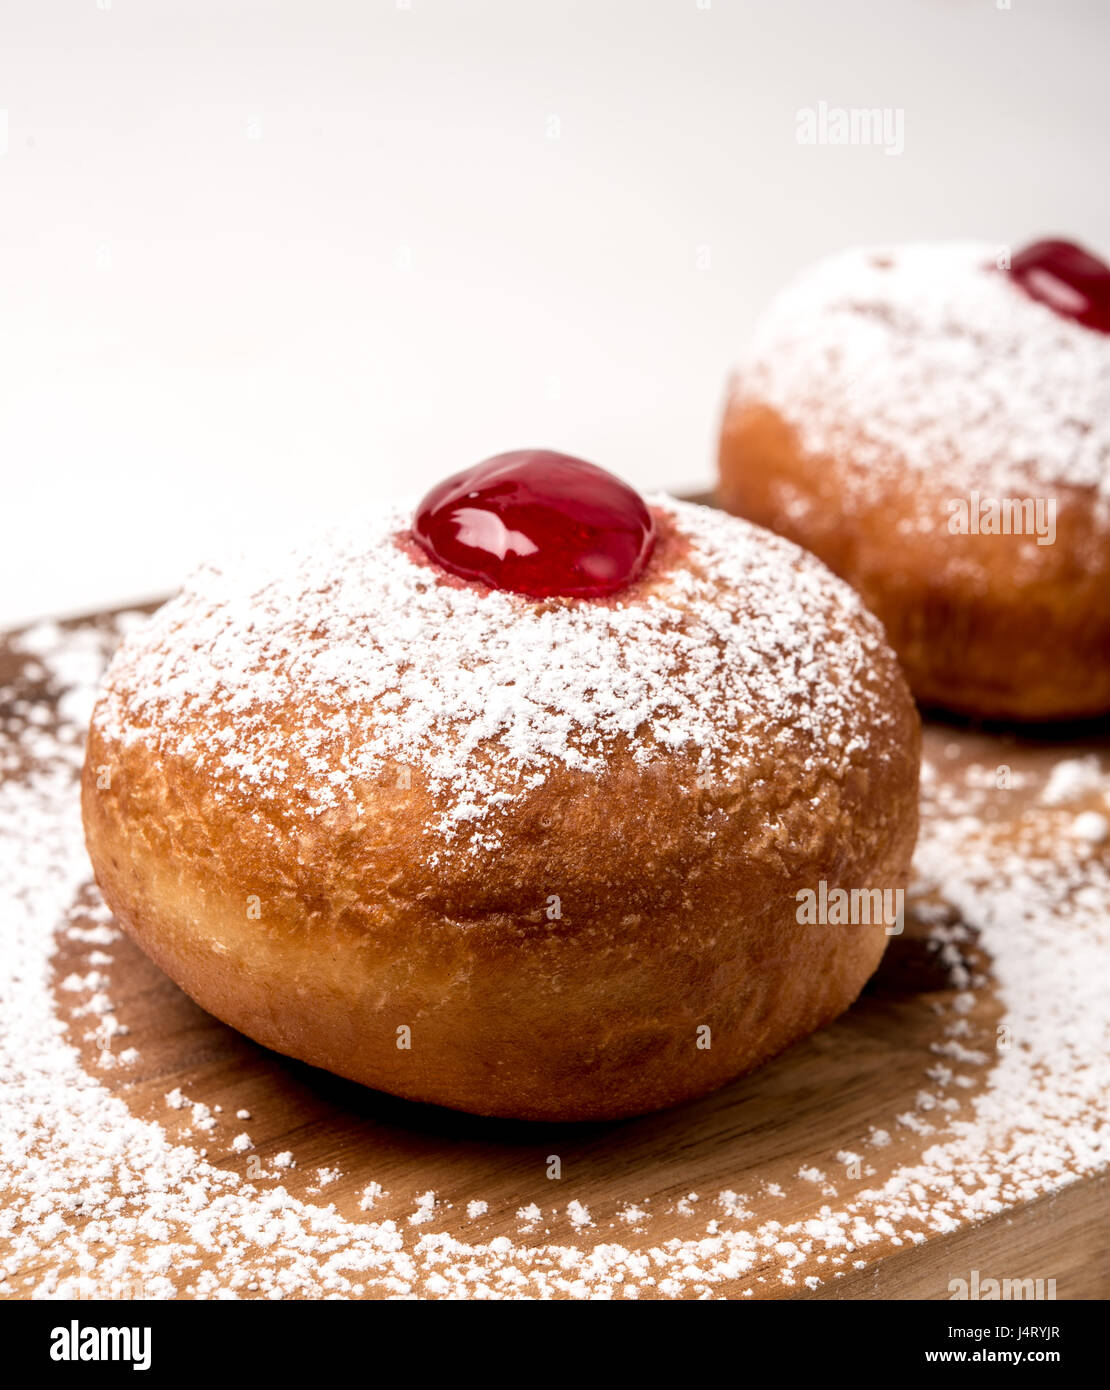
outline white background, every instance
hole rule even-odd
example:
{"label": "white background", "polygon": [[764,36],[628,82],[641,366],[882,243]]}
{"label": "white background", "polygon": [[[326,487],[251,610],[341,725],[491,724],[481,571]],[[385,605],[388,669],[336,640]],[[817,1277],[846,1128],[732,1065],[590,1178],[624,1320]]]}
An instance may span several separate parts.
{"label": "white background", "polygon": [[[0,623],[166,592],[204,554],[306,528],[415,489],[503,449],[541,444],[583,454],[642,485],[687,490],[708,483],[725,374],[760,308],[789,274],[823,253],[859,241],[977,235],[1002,244],[1063,232],[1109,254],[1110,6],[1073,0],[869,0],[473,0],[299,0],[264,4],[230,0],[5,0],[0,15],[0,219]],[[904,109],[905,152],[796,144],[796,112],[819,104]]]}

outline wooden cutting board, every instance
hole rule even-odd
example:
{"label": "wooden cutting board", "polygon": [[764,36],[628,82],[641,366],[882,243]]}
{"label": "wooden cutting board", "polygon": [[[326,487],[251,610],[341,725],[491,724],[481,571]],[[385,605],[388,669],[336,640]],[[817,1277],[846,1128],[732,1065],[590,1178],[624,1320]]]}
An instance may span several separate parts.
{"label": "wooden cutting board", "polygon": [[[700,1237],[715,1218],[723,1231],[738,1223],[719,1194],[738,1193],[756,1221],[800,1222],[911,1165],[938,1139],[900,1121],[915,1110],[957,992],[929,934],[937,910],[911,901],[905,934],[894,938],[881,968],[851,1013],[752,1075],[695,1104],[620,1124],[557,1127],[490,1121],[413,1104],[372,1092],[269,1053],[203,1013],[124,938],[111,947],[110,987],[114,1013],[129,1032],[110,1046],[135,1048],[139,1060],[104,1069],[76,994],[59,983],[88,969],[89,946],[59,931],[54,962],[55,1009],[90,1074],[119,1095],[132,1112],[246,1177],[287,1150],[296,1163],[280,1172],[286,1189],[308,1202],[332,1202],[353,1221],[369,1219],[361,1201],[370,1184],[379,1184],[373,1219],[392,1217],[414,1236],[433,1229],[481,1243],[505,1234],[516,1247],[560,1243],[584,1249],[608,1242],[645,1250]],[[947,1298],[950,1279],[973,1270],[1054,1276],[1060,1297],[1105,1297],[1110,1291],[1110,1182],[1105,1169],[1076,1178],[1053,1194],[1011,1203],[985,1220],[912,1241],[880,1239],[823,1268],[820,1284],[784,1283],[781,1255],[768,1247],[745,1275],[711,1287],[710,1297]],[[1021,741],[952,724],[929,723],[924,750],[938,777],[957,787],[973,767],[1008,765],[1024,785],[998,798],[997,823],[1018,822],[1057,761],[1110,746],[1107,731],[1086,729]],[[981,975],[961,1042],[984,1061],[965,1069],[964,1104],[990,1084],[992,1050],[1002,1012],[988,957],[967,931],[958,950],[968,971]],[[20,737],[4,717],[24,699],[42,706],[41,725],[49,724],[57,692],[7,639],[0,641],[0,726],[9,740]],[[212,1109],[218,1123],[206,1131],[193,1128],[189,1106],[174,1110],[165,1099],[176,1090]],[[414,1229],[410,1216],[424,1193],[435,1193],[432,1221]],[[16,1280],[15,1297],[51,1271],[42,1259]],[[65,625],[73,633],[111,623],[107,614]],[[231,1139],[247,1129],[254,1147],[234,1153]],[[8,748],[9,775],[21,776],[19,749]],[[864,1153],[858,1175],[838,1154]],[[543,1214],[530,1224],[518,1214],[534,1203]],[[881,1147],[867,1141],[877,1130],[890,1136]],[[474,1201],[487,1204],[481,1214],[467,1214]]]}

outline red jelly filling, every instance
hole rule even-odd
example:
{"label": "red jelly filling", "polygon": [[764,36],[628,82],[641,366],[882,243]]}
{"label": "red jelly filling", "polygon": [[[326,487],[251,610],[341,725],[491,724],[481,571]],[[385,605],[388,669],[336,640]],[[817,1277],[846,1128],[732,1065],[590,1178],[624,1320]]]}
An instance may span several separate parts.
{"label": "red jelly filling", "polygon": [[1032,244],[1016,254],[1012,260],[1009,273],[1027,294],[1060,314],[1096,331],[1110,334],[1110,267],[1074,243],[1062,240],[1043,240]]}
{"label": "red jelly filling", "polygon": [[556,596],[603,597],[626,587],[640,575],[656,540],[654,521],[640,496],[617,477],[583,460],[545,450],[522,450],[496,456],[435,486],[419,506],[413,529],[415,539],[433,560],[457,576],[537,598]]}

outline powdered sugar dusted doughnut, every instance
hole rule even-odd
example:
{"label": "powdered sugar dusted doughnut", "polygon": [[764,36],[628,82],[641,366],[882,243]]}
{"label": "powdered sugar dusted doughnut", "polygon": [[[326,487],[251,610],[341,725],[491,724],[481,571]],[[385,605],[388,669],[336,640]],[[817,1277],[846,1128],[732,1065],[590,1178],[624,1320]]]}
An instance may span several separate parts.
{"label": "powdered sugar dusted doughnut", "polygon": [[410,506],[395,507],[276,564],[204,569],[115,656],[92,721],[84,787],[85,828],[99,883],[120,920],[161,966],[206,1008],[266,1045],[386,1091],[484,1113],[539,1118],[598,1118],[654,1108],[712,1089],[846,1008],[880,959],[889,923],[843,926],[798,922],[799,890],[902,887],[916,830],[917,718],[893,656],[854,593],[794,545],[723,514],[658,497],[653,507],[658,536],[650,561],[632,585],[605,599],[531,598],[456,579],[412,544]]}
{"label": "powdered sugar dusted doughnut", "polygon": [[735,377],[724,418],[720,457],[720,498],[724,505],[805,545],[856,586],[883,622],[920,699],[976,714],[1048,719],[1110,710],[1110,337],[1027,294],[1016,276],[998,268],[999,247],[962,242],[856,249],[822,262],[781,295],[764,318]]}

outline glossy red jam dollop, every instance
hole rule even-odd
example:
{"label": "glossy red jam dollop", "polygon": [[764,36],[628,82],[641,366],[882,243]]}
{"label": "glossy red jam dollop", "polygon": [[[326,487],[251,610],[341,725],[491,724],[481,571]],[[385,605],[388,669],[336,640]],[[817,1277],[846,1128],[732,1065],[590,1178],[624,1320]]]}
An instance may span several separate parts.
{"label": "glossy red jam dollop", "polygon": [[430,491],[418,508],[413,529],[415,539],[430,557],[454,575],[536,598],[556,596],[601,597],[618,591],[637,579],[652,552],[655,536],[654,521],[640,496],[617,477],[583,460],[547,450],[524,450],[501,454],[445,480]]}
{"label": "glossy red jam dollop", "polygon": [[1074,243],[1062,240],[1042,240],[1028,246],[1013,257],[1009,273],[1027,294],[1060,314],[1096,331],[1110,334],[1110,267]]}

